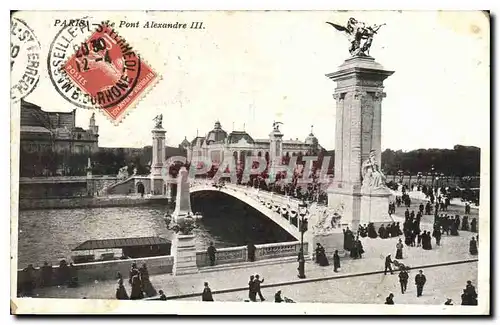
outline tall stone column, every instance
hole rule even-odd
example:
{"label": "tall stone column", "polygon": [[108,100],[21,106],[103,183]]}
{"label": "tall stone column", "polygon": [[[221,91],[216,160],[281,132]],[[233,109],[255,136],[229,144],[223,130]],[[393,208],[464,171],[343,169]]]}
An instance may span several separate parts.
{"label": "tall stone column", "polygon": [[162,172],[164,167],[165,159],[165,135],[166,131],[162,127],[157,125],[152,131],[152,153],[151,172],[150,176],[151,182],[151,191],[157,195],[162,195],[164,188],[164,180],[162,176]]}
{"label": "tall stone column", "polygon": [[283,134],[282,134],[276,125],[273,130],[269,135],[270,140],[269,157],[270,164],[269,173],[275,176],[278,169],[277,165],[281,164],[281,157],[283,156],[282,151]]}
{"label": "tall stone column", "polygon": [[379,224],[393,221],[387,214],[390,192],[384,189],[378,189],[375,193],[363,186],[362,171],[363,162],[368,159],[371,151],[375,151],[375,158],[380,167],[381,149],[381,99],[385,97],[383,81],[394,73],[385,69],[371,57],[365,56],[357,56],[348,59],[339,67],[338,71],[325,75],[337,83],[334,95],[336,102],[335,163],[335,172],[333,185],[329,190],[329,206],[342,211],[342,225],[352,227],[355,231],[359,224],[371,222]]}

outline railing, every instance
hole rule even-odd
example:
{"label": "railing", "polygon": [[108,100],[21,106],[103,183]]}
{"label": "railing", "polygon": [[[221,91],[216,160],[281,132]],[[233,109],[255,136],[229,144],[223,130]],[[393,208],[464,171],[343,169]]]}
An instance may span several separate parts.
{"label": "railing", "polygon": [[[256,261],[283,257],[298,256],[300,249],[300,242],[297,241],[293,242],[289,242],[265,244],[256,245],[255,258]],[[215,265],[238,263],[247,262],[248,260],[248,255],[247,246],[238,246],[240,247],[224,248],[218,249],[215,255]],[[205,267],[211,265],[207,251],[197,251],[196,253],[197,267]],[[308,244],[304,242],[304,252],[308,252]]]}

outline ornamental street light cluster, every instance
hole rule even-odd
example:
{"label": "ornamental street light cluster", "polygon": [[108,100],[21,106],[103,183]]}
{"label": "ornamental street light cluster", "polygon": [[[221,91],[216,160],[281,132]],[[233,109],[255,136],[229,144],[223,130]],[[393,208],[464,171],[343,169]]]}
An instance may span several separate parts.
{"label": "ornamental street light cluster", "polygon": [[308,209],[309,205],[304,199],[298,206],[298,212],[300,216],[300,225],[299,229],[301,234],[301,242],[299,254],[298,259],[299,264],[298,269],[298,277],[302,279],[306,278],[305,271],[304,245],[304,234],[308,228],[308,221],[306,217],[308,214]]}

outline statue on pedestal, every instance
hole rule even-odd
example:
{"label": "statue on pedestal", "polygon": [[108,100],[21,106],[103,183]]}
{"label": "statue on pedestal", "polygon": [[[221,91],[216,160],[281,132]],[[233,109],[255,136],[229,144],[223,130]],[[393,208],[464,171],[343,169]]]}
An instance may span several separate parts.
{"label": "statue on pedestal", "polygon": [[374,190],[386,187],[385,181],[385,177],[380,170],[375,157],[375,150],[371,150],[368,159],[363,162],[362,167],[362,176],[363,180],[362,187],[364,189]]}
{"label": "statue on pedestal", "polygon": [[152,120],[155,122],[155,128],[162,128],[162,114],[158,115]]}
{"label": "statue on pedestal", "polygon": [[280,124],[284,124],[282,122],[278,122],[274,121],[273,124],[273,131],[276,132],[280,132],[279,127]]}
{"label": "statue on pedestal", "polygon": [[353,56],[369,56],[370,49],[374,36],[378,31],[384,24],[380,25],[366,26],[364,22],[357,21],[355,18],[348,18],[347,26],[343,26],[329,22],[325,22],[338,30],[345,33],[348,37],[351,44],[349,49],[349,53]]}

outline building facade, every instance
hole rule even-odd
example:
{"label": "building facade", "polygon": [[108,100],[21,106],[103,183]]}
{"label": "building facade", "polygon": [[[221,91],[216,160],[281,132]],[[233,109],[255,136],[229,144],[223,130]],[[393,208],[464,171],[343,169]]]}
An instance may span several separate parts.
{"label": "building facade", "polygon": [[78,168],[84,168],[88,157],[98,151],[98,127],[95,123],[94,113],[90,119],[88,130],[75,125],[76,109],[69,112],[50,112],[42,110],[40,106],[22,100],[20,116],[20,130],[21,176],[45,176],[64,175],[76,164],[77,157],[81,157],[82,162]]}
{"label": "building facade", "polygon": [[306,137],[305,141],[296,140],[291,139],[287,140],[283,139],[283,134],[279,131],[278,123],[274,123],[272,131],[267,139],[255,139],[244,131],[232,131],[230,134],[223,130],[220,122],[216,121],[213,129],[207,133],[204,137],[197,136],[190,142],[185,138],[179,146],[186,149],[188,162],[199,157],[208,157],[215,165],[221,162],[226,158],[233,157],[237,164],[244,162],[246,156],[264,156],[268,161],[280,157],[285,157],[302,156],[308,154],[314,154],[323,149],[319,144],[311,129],[311,133]]}

